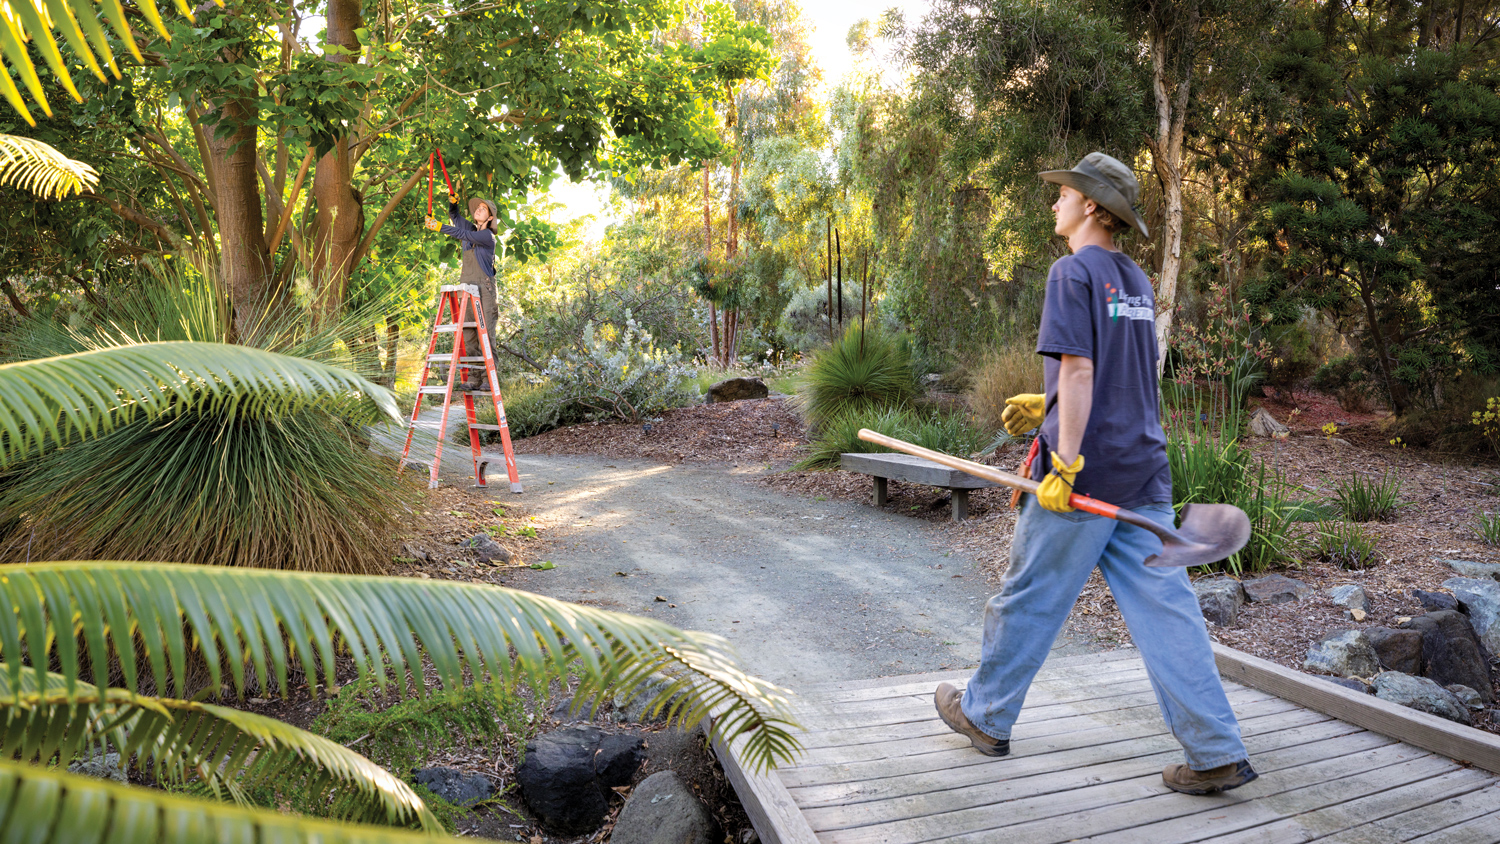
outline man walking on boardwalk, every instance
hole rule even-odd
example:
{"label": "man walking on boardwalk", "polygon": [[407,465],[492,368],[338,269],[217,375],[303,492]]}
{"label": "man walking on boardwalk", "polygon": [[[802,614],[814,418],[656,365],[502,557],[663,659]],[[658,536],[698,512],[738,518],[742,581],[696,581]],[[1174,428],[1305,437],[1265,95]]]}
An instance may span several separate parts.
{"label": "man walking on boardwalk", "polygon": [[1173,523],[1171,477],[1159,414],[1154,295],[1147,275],[1112,243],[1114,234],[1132,226],[1145,235],[1146,225],[1134,208],[1140,187],[1129,167],[1097,151],[1070,170],[1041,172],[1041,178],[1061,186],[1054,210],[1056,233],[1066,238],[1072,254],[1056,261],[1049,271],[1037,349],[1045,358],[1045,393],[1011,397],[1002,418],[1012,436],[1041,427],[1032,477],[1042,482],[1035,496],[1024,496],[1003,588],[986,606],[980,665],[962,693],[948,682],[938,685],[934,702],[943,721],[988,756],[1004,756],[1028,689],[1094,567],[1100,568],[1140,653],[1166,724],[1185,750],[1187,764],[1170,764],[1162,774],[1168,788],[1190,794],[1209,794],[1238,787],[1256,778],[1219,678],[1202,614],[1184,568],[1147,568],[1142,561],[1162,548],[1159,538],[1138,527],[1076,510],[1067,502],[1074,491],[1133,510],[1169,528]]}

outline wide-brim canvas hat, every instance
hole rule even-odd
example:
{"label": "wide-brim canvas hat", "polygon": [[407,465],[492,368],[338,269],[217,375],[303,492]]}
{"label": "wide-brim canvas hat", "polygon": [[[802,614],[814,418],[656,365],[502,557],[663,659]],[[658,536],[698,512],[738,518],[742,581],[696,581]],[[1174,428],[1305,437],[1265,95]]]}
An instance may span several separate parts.
{"label": "wide-brim canvas hat", "polygon": [[487,199],[472,197],[468,203],[469,214],[472,219],[480,205],[486,206],[490,213],[489,227],[494,228],[498,226],[498,210],[494,202]]}
{"label": "wide-brim canvas hat", "polygon": [[1072,187],[1108,210],[1118,219],[1127,223],[1136,229],[1144,236],[1149,236],[1147,225],[1135,208],[1140,192],[1139,183],[1131,169],[1117,159],[1099,152],[1089,154],[1072,169],[1045,171],[1038,175],[1045,181]]}

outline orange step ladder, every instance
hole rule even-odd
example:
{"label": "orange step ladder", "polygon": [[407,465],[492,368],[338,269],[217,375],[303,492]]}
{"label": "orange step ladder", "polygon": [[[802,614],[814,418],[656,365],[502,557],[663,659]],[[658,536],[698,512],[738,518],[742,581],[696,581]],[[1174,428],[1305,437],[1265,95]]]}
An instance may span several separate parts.
{"label": "orange step ladder", "polygon": [[[402,470],[408,463],[429,466],[429,489],[438,489],[440,467],[455,382],[462,368],[465,376],[469,367],[482,364],[487,376],[488,390],[462,391],[474,470],[475,487],[487,487],[486,472],[489,460],[481,454],[480,430],[499,431],[511,492],[520,494],[523,490],[519,478],[499,384],[491,341],[480,305],[478,287],[471,285],[446,285],[440,287],[437,311],[401,460]],[[409,458],[411,447],[424,397],[442,395],[442,409],[435,453],[430,464]],[[477,422],[474,401],[475,396],[489,396],[493,400],[497,421],[496,425],[482,425]],[[476,328],[482,355],[465,355],[463,328]],[[426,386],[433,363],[448,363],[447,382],[442,386]],[[446,333],[454,334],[453,351],[448,354],[435,353],[438,337]],[[445,310],[451,321],[445,323]]]}

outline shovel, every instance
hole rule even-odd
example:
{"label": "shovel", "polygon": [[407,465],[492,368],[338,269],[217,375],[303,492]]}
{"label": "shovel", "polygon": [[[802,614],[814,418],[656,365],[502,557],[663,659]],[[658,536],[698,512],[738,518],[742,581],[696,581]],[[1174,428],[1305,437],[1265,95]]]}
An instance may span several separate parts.
{"label": "shovel", "polygon": [[[1145,565],[1155,567],[1191,567],[1219,562],[1243,548],[1251,535],[1251,522],[1244,510],[1229,504],[1188,504],[1181,510],[1181,525],[1175,530],[1158,524],[1139,514],[1074,492],[1068,502],[1075,508],[1139,527],[1157,535],[1163,542],[1163,551],[1145,559]],[[931,450],[866,429],[861,429],[858,434],[860,439],[935,462],[1008,487],[1035,494],[1040,484],[1035,481],[985,465]]]}

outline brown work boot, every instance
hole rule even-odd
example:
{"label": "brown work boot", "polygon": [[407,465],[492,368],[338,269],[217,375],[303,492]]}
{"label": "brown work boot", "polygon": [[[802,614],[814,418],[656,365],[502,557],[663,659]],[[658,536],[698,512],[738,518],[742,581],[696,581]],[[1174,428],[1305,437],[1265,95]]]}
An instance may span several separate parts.
{"label": "brown work boot", "polygon": [[1233,789],[1259,778],[1247,759],[1203,771],[1196,771],[1181,763],[1166,766],[1162,775],[1164,783],[1171,789],[1181,793],[1195,795],[1206,795]]}
{"label": "brown work boot", "polygon": [[935,692],[935,703],[937,711],[944,723],[951,729],[960,734],[970,738],[972,745],[980,752],[988,756],[1001,757],[1008,755],[1010,741],[994,738],[984,733],[972,724],[962,711],[961,706],[962,693],[954,686],[948,683],[940,683]]}

